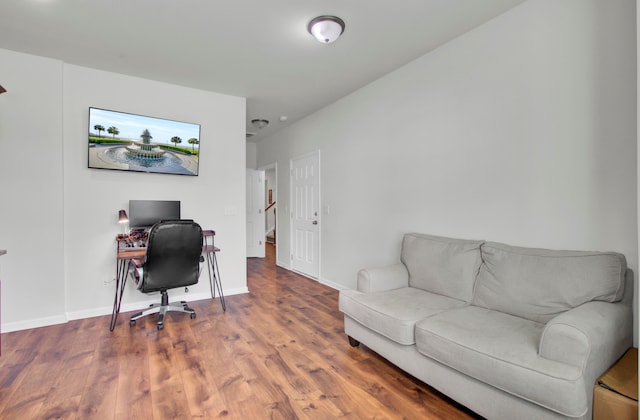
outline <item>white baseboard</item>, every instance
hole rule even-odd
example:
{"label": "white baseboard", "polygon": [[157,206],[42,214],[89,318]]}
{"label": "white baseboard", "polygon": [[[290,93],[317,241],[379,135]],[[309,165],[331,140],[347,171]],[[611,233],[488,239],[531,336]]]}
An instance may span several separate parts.
{"label": "white baseboard", "polygon": [[326,279],[325,278],[317,279],[313,278],[302,273],[294,270],[287,264],[283,263],[280,261],[276,261],[276,266],[283,268],[287,270],[295,273],[309,278],[334,289],[339,290],[346,289],[347,287]]}
{"label": "white baseboard", "polygon": [[[48,326],[65,323],[69,321],[107,315],[112,313],[112,306],[106,306],[104,307],[77,311],[67,312],[63,315],[41,318],[2,324],[0,328],[2,333],[17,331]],[[181,300],[190,301],[195,301],[211,299],[211,294],[207,292],[201,292],[199,293],[184,293],[180,295],[174,295],[170,296],[170,301],[177,301]],[[121,305],[120,312],[126,312],[144,309],[149,305],[150,299],[145,299],[127,303]],[[250,293],[247,287],[232,289],[223,291],[225,297],[240,294]],[[107,321],[105,328],[109,327]]]}
{"label": "white baseboard", "polygon": [[341,285],[337,283],[333,282],[323,278],[319,280],[320,283],[332,288],[336,290],[340,290],[347,289],[344,285]]}
{"label": "white baseboard", "polygon": [[35,319],[2,324],[1,329],[2,333],[17,331],[36,328],[66,323],[69,320],[63,315],[55,316]]}
{"label": "white baseboard", "polygon": [[289,265],[289,264],[281,262],[282,261],[276,261],[276,266],[278,266],[282,268],[287,269],[287,270],[292,271]]}

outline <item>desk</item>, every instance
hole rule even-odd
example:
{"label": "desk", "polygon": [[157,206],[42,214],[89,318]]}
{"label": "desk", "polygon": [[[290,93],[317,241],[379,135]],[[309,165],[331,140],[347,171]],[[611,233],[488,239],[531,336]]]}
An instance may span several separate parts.
{"label": "desk", "polygon": [[[135,248],[131,250],[125,248],[121,248],[121,244],[130,240],[125,237],[118,236],[116,239],[117,254],[116,261],[116,287],[113,307],[110,325],[110,331],[114,330],[120,309],[122,298],[127,281],[129,266],[134,259],[143,259],[146,255],[146,248]],[[221,250],[214,245],[215,230],[203,230],[203,243],[202,254],[207,267],[212,298],[215,299],[217,289],[219,296],[223,311],[227,311],[222,290],[216,255]]]}

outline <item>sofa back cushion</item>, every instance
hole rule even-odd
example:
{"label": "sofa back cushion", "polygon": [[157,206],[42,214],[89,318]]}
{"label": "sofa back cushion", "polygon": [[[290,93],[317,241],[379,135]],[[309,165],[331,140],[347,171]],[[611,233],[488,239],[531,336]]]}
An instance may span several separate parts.
{"label": "sofa back cushion", "polygon": [[619,301],[623,297],[626,260],[622,254],[611,252],[560,251],[516,247],[487,241],[481,248],[483,261],[476,283],[473,300],[474,305],[496,310],[538,322],[545,323],[557,315],[587,302],[595,300],[611,302]]}
{"label": "sofa back cushion", "polygon": [[480,246],[484,241],[455,239],[414,233],[404,235],[401,256],[401,260],[405,265],[409,274],[409,286],[468,302],[472,300],[474,284],[481,262]]}

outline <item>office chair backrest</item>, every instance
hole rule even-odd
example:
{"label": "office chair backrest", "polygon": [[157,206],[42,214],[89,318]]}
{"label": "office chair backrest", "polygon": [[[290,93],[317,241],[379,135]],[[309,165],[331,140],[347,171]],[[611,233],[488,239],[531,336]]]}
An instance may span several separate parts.
{"label": "office chair backrest", "polygon": [[202,228],[192,220],[179,220],[177,221],[163,221],[156,224],[150,229],[141,287],[142,292],[153,292],[192,285],[198,283],[202,242]]}

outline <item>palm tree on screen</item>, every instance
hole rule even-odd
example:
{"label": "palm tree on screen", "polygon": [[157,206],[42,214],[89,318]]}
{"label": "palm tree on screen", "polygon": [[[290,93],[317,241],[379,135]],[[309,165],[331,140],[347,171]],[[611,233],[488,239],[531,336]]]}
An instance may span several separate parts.
{"label": "palm tree on screen", "polygon": [[112,126],[108,128],[107,131],[110,135],[111,133],[114,140],[115,138],[115,136],[119,134],[119,131],[117,127],[113,126]]}
{"label": "palm tree on screen", "polygon": [[100,133],[101,131],[105,131],[105,127],[99,124],[95,124],[97,125],[94,125],[94,129],[98,132],[98,137],[101,137]]}

